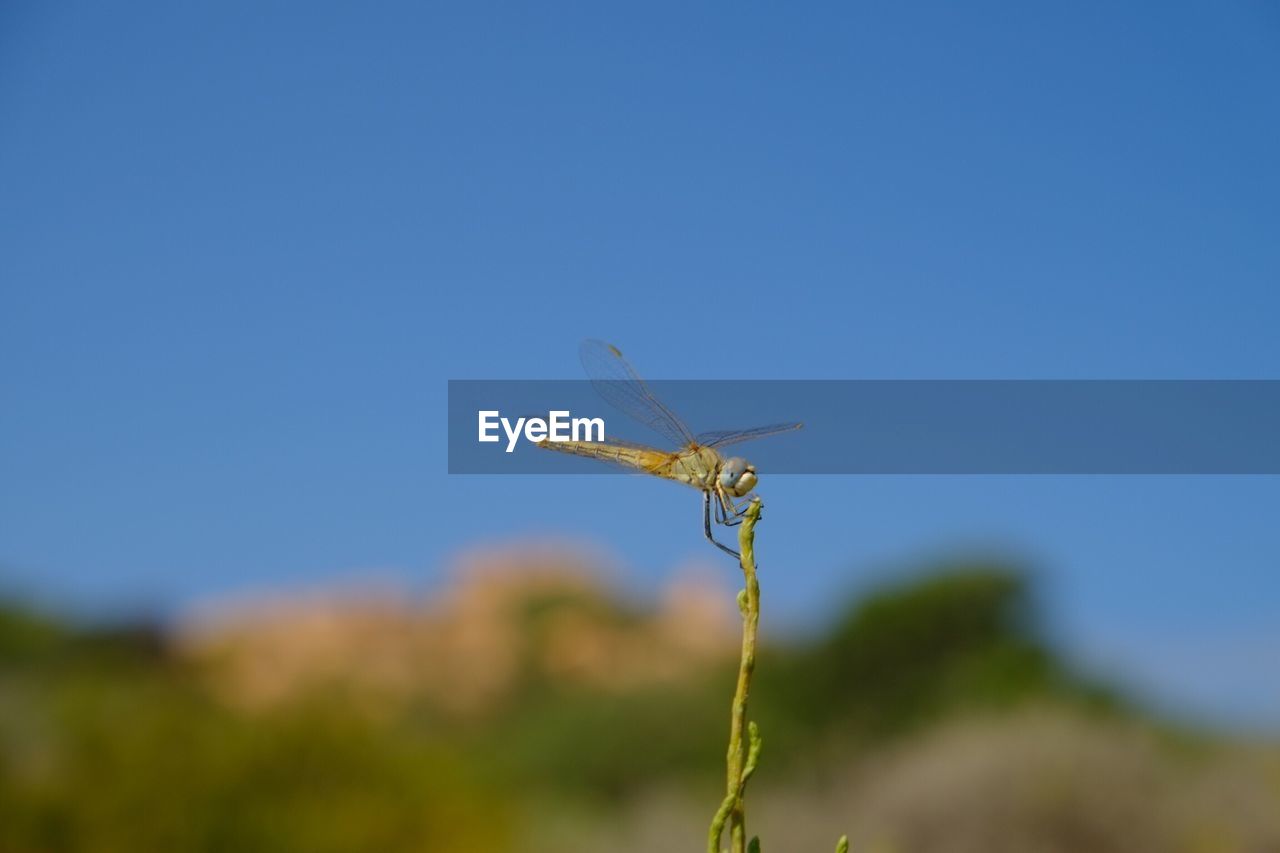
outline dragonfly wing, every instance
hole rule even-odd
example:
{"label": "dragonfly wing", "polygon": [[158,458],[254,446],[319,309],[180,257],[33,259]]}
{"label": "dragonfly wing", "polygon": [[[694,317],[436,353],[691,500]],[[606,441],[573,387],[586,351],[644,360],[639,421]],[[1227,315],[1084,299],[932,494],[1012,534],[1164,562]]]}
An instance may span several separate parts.
{"label": "dragonfly wing", "polygon": [[773,424],[744,430],[724,430],[701,433],[695,439],[698,444],[710,447],[721,447],[785,432],[801,429],[804,424],[797,422]]}
{"label": "dragonfly wing", "polygon": [[633,450],[649,452],[666,456],[671,456],[671,451],[657,448],[645,444],[618,438],[612,435],[606,435],[603,443],[611,445],[619,446]]}
{"label": "dragonfly wing", "polygon": [[685,424],[653,394],[616,347],[598,340],[587,340],[581,345],[580,356],[585,370],[595,389],[610,405],[661,434],[675,445],[684,447],[695,439]]}

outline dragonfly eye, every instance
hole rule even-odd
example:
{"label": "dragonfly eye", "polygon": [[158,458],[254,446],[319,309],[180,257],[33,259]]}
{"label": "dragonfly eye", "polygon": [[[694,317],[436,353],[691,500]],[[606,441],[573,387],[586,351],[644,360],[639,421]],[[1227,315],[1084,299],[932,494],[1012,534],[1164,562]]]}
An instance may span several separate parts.
{"label": "dragonfly eye", "polygon": [[741,457],[732,457],[723,463],[720,473],[720,484],[726,491],[735,496],[743,496],[749,493],[756,485],[757,479],[754,467]]}

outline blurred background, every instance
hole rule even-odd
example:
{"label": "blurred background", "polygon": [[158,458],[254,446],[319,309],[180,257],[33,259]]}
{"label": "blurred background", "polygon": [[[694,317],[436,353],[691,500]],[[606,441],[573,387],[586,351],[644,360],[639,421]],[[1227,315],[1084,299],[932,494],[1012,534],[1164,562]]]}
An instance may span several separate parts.
{"label": "blurred background", "polygon": [[[610,339],[650,378],[1276,378],[1280,300],[1280,7],[1268,0],[1147,4],[921,4],[556,6],[386,3],[0,4],[0,850],[12,851],[699,850],[719,798],[736,650],[735,570],[702,540],[695,493],[639,477],[449,477],[445,472],[446,379],[579,378],[578,340]],[[1280,851],[1279,483],[1268,477],[772,477],[762,471],[763,648],[751,707],[766,740],[748,811],[768,850],[830,849],[840,831],[874,851]]]}

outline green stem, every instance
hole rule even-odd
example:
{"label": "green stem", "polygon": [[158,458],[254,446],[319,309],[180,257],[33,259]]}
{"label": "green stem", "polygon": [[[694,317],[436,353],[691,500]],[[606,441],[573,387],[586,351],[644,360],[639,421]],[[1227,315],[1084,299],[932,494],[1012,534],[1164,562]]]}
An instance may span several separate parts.
{"label": "green stem", "polygon": [[740,565],[744,575],[745,587],[739,596],[739,606],[743,619],[743,638],[737,684],[731,708],[731,721],[727,762],[726,796],[713,818],[708,838],[708,853],[720,853],[720,843],[726,819],[729,823],[731,850],[735,853],[746,853],[746,841],[744,795],[747,779],[754,770],[761,743],[758,731],[753,723],[748,727],[746,717],[751,677],[754,669],[759,618],[759,592],[754,555],[754,531],[762,510],[761,501],[757,498],[750,504],[739,531]]}

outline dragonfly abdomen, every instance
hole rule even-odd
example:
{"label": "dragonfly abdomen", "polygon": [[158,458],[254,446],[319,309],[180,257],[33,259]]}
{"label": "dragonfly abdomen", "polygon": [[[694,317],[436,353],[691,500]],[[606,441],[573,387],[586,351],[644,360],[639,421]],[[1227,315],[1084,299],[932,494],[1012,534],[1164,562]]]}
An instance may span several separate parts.
{"label": "dragonfly abdomen", "polygon": [[670,467],[672,455],[655,450],[629,447],[597,442],[579,442],[575,441],[553,442],[543,439],[536,446],[555,451],[602,460],[660,476],[667,476],[664,472]]}

